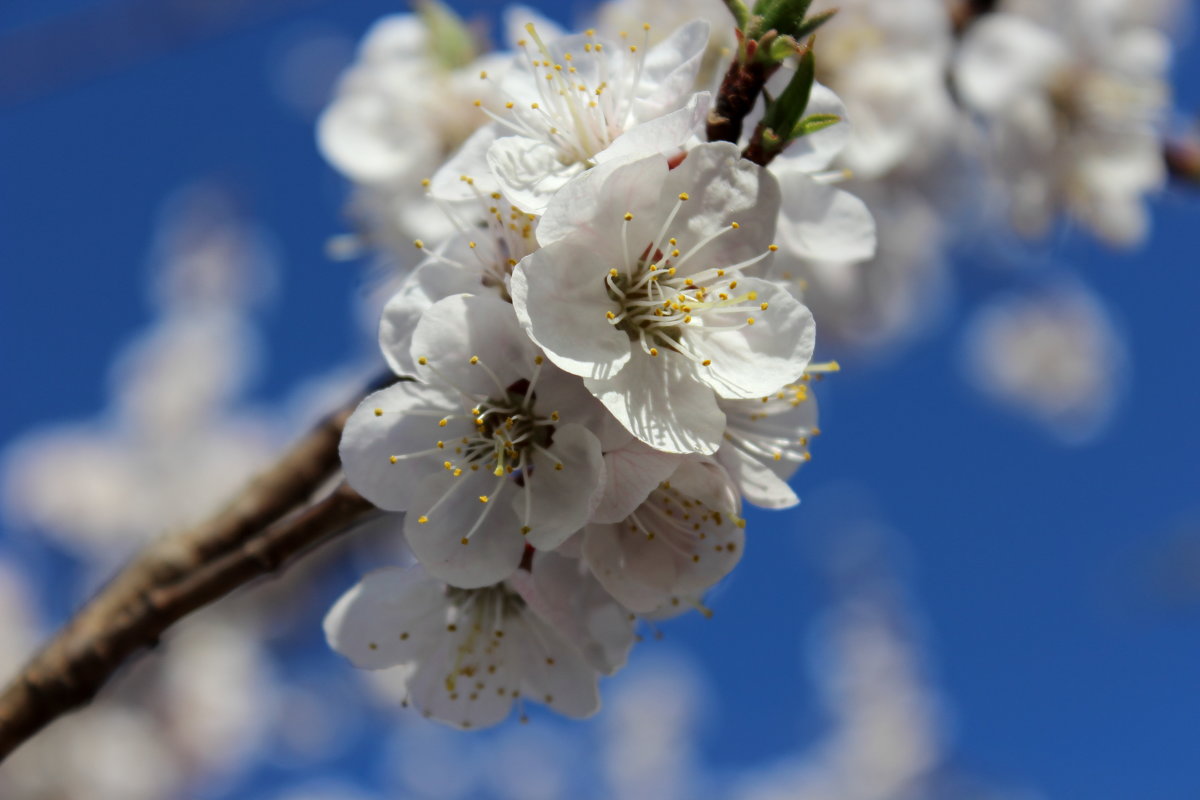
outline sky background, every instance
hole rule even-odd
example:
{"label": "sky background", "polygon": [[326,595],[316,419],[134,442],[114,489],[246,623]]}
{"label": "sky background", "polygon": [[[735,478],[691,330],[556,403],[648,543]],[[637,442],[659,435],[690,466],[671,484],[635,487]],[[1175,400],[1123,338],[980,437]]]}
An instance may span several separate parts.
{"label": "sky background", "polygon": [[[664,625],[665,643],[641,645],[634,662],[680,651],[693,659],[708,698],[698,737],[701,760],[717,772],[773,761],[820,734],[824,713],[806,674],[805,640],[830,595],[823,552],[861,519],[897,532],[887,549],[920,611],[919,630],[950,718],[952,769],[1064,800],[1144,797],[1168,800],[1200,797],[1200,468],[1197,217],[1200,193],[1170,192],[1153,203],[1153,237],[1136,252],[1113,253],[1068,229],[1044,245],[992,244],[954,255],[955,298],[947,314],[917,343],[880,360],[842,356],[844,371],[819,387],[823,434],[794,484],[806,502],[790,512],[750,512],[747,556],[713,597],[714,619],[691,616]],[[265,409],[281,403],[304,380],[374,352],[354,310],[364,270],[326,258],[325,240],[347,229],[341,211],[347,188],[316,152],[312,128],[320,81],[296,97],[282,65],[300,42],[319,40],[331,65],[344,58],[372,21],[397,7],[377,0],[267,2],[231,28],[201,36],[149,24],[123,42],[81,34],[66,14],[98,15],[91,31],[128,30],[103,15],[150,5],[69,0],[6,0],[0,7],[0,361],[5,379],[0,399],[0,447],[42,424],[92,417],[107,403],[109,365],[118,348],[154,317],[146,293],[148,247],[161,202],[179,186],[202,179],[220,181],[276,237],[282,272],[274,301],[257,314],[268,354],[249,399]],[[1092,444],[1070,448],[984,399],[961,377],[962,329],[970,309],[996,292],[1031,279],[1020,267],[996,268],[1002,262],[1038,262],[1053,274],[1078,274],[1104,298],[1128,344],[1131,364],[1114,424]],[[54,593],[54,574],[72,565],[40,550],[25,532],[3,531],[0,552],[29,566],[52,614],[66,614],[75,599]],[[320,768],[371,788],[386,716],[363,727],[361,746]],[[1173,72],[1179,109],[1200,110],[1200,49],[1194,40],[1181,49]],[[295,652],[295,670],[349,670],[322,648],[315,617],[309,648]],[[250,797],[291,768],[277,764],[260,769],[224,796]],[[465,14],[492,13],[492,3],[455,3]],[[348,572],[326,592],[331,599],[354,579]],[[558,4],[533,3],[563,20]],[[183,3],[161,3],[164,16]]]}

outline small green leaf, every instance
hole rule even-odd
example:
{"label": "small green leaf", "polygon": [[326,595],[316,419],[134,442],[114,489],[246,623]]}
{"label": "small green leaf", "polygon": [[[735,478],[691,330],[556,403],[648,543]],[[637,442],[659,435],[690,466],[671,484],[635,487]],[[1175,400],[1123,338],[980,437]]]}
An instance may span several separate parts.
{"label": "small green leaf", "polygon": [[790,33],[798,40],[802,40],[807,38],[813,34],[816,30],[836,15],[838,9],[832,9],[803,21],[803,22],[796,31]]}
{"label": "small green leaf", "polygon": [[751,16],[750,10],[742,0],[724,0],[725,4],[735,19],[737,27],[741,31],[745,32],[750,22]]}
{"label": "small green leaf", "polygon": [[417,12],[430,33],[432,49],[439,63],[448,70],[456,69],[468,65],[478,55],[475,38],[461,17],[439,0],[413,0]]}
{"label": "small green leaf", "polygon": [[798,122],[793,129],[790,139],[797,139],[811,134],[824,129],[841,122],[841,117],[833,114],[814,114],[806,117]]}
{"label": "small green leaf", "polygon": [[783,91],[773,102],[769,102],[763,119],[764,126],[776,131],[792,131],[800,121],[807,107],[815,77],[815,60],[811,48],[806,50],[800,58],[796,72]]}
{"label": "small green leaf", "polygon": [[763,30],[777,30],[780,34],[791,35],[795,38],[803,38],[796,35],[798,31],[804,23],[804,19],[813,0],[774,0],[768,10],[758,11],[763,17]]}

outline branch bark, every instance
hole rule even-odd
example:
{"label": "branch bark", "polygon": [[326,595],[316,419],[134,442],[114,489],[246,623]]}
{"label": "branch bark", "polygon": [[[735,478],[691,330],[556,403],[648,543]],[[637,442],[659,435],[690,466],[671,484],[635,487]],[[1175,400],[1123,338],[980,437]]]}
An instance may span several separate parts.
{"label": "branch bark", "polygon": [[[258,576],[269,573],[372,509],[369,503],[343,484],[322,501],[280,523],[288,514],[307,502],[339,469],[337,449],[344,423],[357,404],[358,399],[328,416],[269,469],[253,480],[227,507],[205,523],[149,545],[64,626],[0,694],[0,761],[57,716],[87,704],[123,662],[140,649],[152,647],[169,625]],[[371,388],[395,381],[390,375]]]}

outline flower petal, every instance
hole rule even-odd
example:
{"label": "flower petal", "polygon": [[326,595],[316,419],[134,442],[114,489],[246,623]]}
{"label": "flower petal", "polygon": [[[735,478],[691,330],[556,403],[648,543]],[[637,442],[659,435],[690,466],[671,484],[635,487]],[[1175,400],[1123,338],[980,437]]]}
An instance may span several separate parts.
{"label": "flower petal", "polygon": [[324,630],[330,647],[348,658],[359,668],[382,669],[414,660],[431,647],[436,636],[444,634],[446,610],[443,584],[418,567],[381,569],[370,573],[338,600],[325,617]]}
{"label": "flower petal", "polygon": [[582,425],[572,424],[556,428],[549,455],[535,451],[532,457],[532,472],[524,477],[524,489],[512,502],[513,512],[530,528],[526,540],[538,550],[553,550],[583,527],[592,514],[603,492],[605,475],[604,462],[598,439]]}

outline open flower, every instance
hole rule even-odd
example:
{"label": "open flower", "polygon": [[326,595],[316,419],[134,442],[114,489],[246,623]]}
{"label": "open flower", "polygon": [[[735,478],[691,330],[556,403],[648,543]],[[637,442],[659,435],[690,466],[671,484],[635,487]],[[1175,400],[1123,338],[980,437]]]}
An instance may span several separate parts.
{"label": "open flower", "polygon": [[347,423],[339,450],[349,484],[380,508],[406,512],[405,535],[415,555],[433,575],[461,587],[487,586],[511,575],[519,565],[527,543],[541,549],[553,549],[587,522],[603,489],[604,470],[600,442],[584,425],[588,398],[575,379],[548,365],[519,328],[510,305],[495,297],[456,295],[437,302],[424,313],[413,334],[412,351],[419,382],[395,384],[366,398]]}
{"label": "open flower", "polygon": [[636,613],[651,613],[670,608],[680,598],[697,597],[730,572],[741,558],[744,541],[744,528],[737,489],[724,469],[710,458],[695,457],[683,459],[671,477],[652,490],[644,502],[623,519],[589,524],[583,534],[582,553],[596,578],[619,603]]}
{"label": "open flower", "polygon": [[[434,193],[448,200],[463,197],[462,176],[481,178],[491,172],[508,198],[523,211],[539,214],[545,210],[552,195],[570,179],[603,160],[635,154],[668,153],[679,150],[704,123],[709,97],[707,93],[693,94],[693,86],[708,39],[708,24],[698,20],[683,26],[658,45],[648,47],[648,28],[641,43],[604,41],[592,32],[544,42],[531,23],[528,39],[517,43],[524,51],[500,81],[497,92],[504,103],[503,113],[489,110],[496,123],[477,132],[433,178]],[[492,80],[484,70],[480,77]]]}
{"label": "open flower", "polygon": [[[799,499],[786,480],[803,464],[811,458],[808,448],[809,439],[818,434],[816,397],[809,391],[808,372],[804,381],[789,385],[772,395],[752,400],[722,400],[720,404],[727,420],[724,442],[714,457],[727,471],[748,502],[767,508],[786,508],[799,504]],[[830,366],[822,365],[822,372]]]}
{"label": "open flower", "polygon": [[563,189],[537,228],[542,248],[520,262],[511,281],[514,306],[524,328],[558,367],[585,378],[585,385],[632,434],[663,451],[713,453],[719,445],[725,422],[716,398],[758,398],[800,378],[812,354],[815,332],[811,314],[780,285],[744,273],[769,256],[779,202],[778,185],[763,169],[743,159],[734,144],[716,143],[698,146],[672,171],[663,155],[618,162],[585,173]]}
{"label": "open flower", "polygon": [[325,619],[325,632],[330,645],[358,666],[366,669],[404,668],[407,672],[406,700],[425,716],[461,728],[480,728],[499,723],[522,698],[543,703],[570,717],[587,717],[599,708],[597,678],[623,666],[633,639],[632,620],[574,561],[545,553],[510,581],[473,589],[454,588],[434,578],[418,566],[374,571],[338,600]]}

